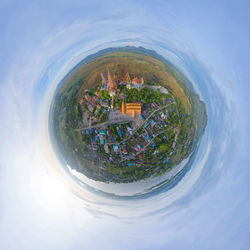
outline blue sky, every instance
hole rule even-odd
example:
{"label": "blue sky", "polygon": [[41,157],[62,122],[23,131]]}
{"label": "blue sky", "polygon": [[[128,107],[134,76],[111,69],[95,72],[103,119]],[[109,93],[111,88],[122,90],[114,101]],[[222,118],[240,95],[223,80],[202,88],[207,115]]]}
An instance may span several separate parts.
{"label": "blue sky", "polygon": [[[250,226],[249,181],[250,173],[249,114],[249,85],[250,3],[244,0],[214,1],[129,1],[57,1],[4,1],[0,1],[0,93],[1,103],[0,141],[2,142],[0,150],[0,233],[1,249],[181,249],[248,249],[250,244],[249,239]],[[191,169],[179,184],[171,190],[150,195],[145,199],[116,200],[104,197],[79,188],[76,184],[71,182],[60,168],[58,161],[53,151],[47,129],[47,112],[55,87],[64,75],[85,56],[108,46],[140,45],[155,50],[166,57],[187,74],[206,103],[208,112],[208,126]]]}

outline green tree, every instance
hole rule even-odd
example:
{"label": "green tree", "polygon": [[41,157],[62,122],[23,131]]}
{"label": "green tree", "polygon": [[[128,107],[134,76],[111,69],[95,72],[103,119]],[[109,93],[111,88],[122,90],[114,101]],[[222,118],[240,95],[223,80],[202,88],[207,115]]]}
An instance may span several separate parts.
{"label": "green tree", "polygon": [[111,98],[107,90],[101,90],[99,93],[100,99],[111,99]]}

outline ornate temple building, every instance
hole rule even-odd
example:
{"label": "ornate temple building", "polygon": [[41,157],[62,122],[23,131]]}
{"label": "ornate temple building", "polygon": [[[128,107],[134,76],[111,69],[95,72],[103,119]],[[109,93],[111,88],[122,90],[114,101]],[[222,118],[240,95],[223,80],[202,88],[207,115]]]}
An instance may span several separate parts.
{"label": "ornate temple building", "polygon": [[108,90],[108,91],[111,97],[112,96],[117,92],[117,83],[113,77],[112,76],[109,70],[108,71],[108,79],[106,79],[104,72],[101,72],[100,76],[101,76],[102,81],[101,86],[101,90]]}
{"label": "ornate temple building", "polygon": [[129,83],[131,83],[131,79],[129,73],[127,72],[124,78],[124,82]]}
{"label": "ornate temple building", "polygon": [[107,88],[107,80],[104,72],[100,72],[102,73],[100,75],[102,80],[101,85],[101,90],[106,90]]}
{"label": "ornate temple building", "polygon": [[141,113],[141,104],[139,103],[125,103],[123,99],[122,104],[121,110],[122,114],[127,115],[131,115],[129,116],[135,117],[135,115],[140,115]]}
{"label": "ornate temple building", "polygon": [[108,70],[108,82],[107,89],[110,95],[111,96],[115,95],[117,91],[117,84],[115,80],[113,78],[110,72]]}
{"label": "ornate temple building", "polygon": [[124,82],[126,83],[126,87],[130,89],[133,88],[141,89],[144,83],[144,80],[142,76],[140,80],[138,77],[136,77],[131,80],[129,73],[127,72],[124,78]]}
{"label": "ornate temple building", "polygon": [[106,84],[106,78],[104,72],[101,72],[101,75],[100,73],[102,81],[102,85]]}

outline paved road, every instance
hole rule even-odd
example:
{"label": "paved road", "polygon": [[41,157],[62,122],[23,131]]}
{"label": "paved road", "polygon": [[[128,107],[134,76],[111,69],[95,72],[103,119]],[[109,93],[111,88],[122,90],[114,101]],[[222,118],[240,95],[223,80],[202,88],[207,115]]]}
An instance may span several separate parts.
{"label": "paved road", "polygon": [[[133,118],[129,119],[127,118],[122,119],[111,120],[98,124],[94,125],[90,127],[91,123],[91,120],[89,123],[88,130],[90,128],[94,128],[103,127],[113,124],[118,124],[127,123],[128,121],[132,121],[133,123]],[[87,129],[86,127],[82,127],[84,128],[75,129],[75,131],[79,131],[85,129]]]}

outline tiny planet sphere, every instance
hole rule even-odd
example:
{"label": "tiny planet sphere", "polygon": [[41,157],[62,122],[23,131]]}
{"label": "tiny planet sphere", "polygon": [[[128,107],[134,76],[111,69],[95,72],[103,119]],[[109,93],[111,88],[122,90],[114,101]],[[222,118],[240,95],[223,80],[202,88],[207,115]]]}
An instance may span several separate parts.
{"label": "tiny planet sphere", "polygon": [[94,180],[104,182],[127,183],[161,175],[173,168],[193,152],[200,136],[204,131],[207,121],[205,105],[194,92],[187,79],[162,57],[150,50],[133,47],[107,49],[87,58],[66,76],[57,89],[52,106],[52,127],[56,145],[69,165],[77,171]]}

